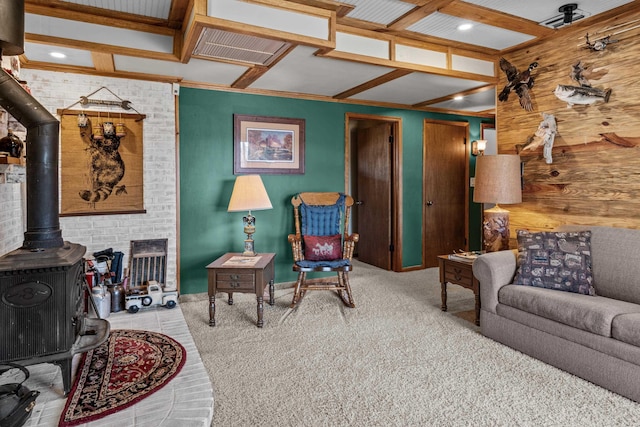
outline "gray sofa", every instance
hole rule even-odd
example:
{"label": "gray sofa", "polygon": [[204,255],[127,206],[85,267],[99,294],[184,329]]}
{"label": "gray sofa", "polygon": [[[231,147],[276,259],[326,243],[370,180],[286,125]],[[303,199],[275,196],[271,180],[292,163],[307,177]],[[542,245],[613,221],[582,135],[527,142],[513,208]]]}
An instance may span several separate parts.
{"label": "gray sofa", "polygon": [[489,253],[479,256],[473,265],[473,272],[480,283],[481,307],[480,324],[483,335],[635,401],[640,402],[640,231],[613,227],[565,227],[563,231],[591,230],[591,258],[595,296],[535,287],[511,284],[517,269],[516,251],[504,251]]}

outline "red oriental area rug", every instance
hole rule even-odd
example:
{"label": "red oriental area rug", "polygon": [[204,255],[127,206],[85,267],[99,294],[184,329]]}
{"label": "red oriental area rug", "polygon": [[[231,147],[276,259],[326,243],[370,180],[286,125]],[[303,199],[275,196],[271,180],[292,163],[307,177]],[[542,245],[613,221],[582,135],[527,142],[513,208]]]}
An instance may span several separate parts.
{"label": "red oriental area rug", "polygon": [[59,426],[63,427],[81,424],[104,417],[130,406],[160,389],[179,373],[186,360],[186,352],[183,346],[168,336],[154,332],[134,330],[113,330],[107,340],[96,348],[85,353],[78,369],[74,383],[61,416]]}

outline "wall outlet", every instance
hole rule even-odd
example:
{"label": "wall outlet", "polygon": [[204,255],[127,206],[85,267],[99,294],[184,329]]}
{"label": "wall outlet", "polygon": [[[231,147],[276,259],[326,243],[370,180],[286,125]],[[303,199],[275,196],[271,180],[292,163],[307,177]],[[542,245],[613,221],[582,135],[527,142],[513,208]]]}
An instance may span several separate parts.
{"label": "wall outlet", "polygon": [[471,188],[475,187],[475,177],[471,177],[470,180],[470,187],[473,187]]}

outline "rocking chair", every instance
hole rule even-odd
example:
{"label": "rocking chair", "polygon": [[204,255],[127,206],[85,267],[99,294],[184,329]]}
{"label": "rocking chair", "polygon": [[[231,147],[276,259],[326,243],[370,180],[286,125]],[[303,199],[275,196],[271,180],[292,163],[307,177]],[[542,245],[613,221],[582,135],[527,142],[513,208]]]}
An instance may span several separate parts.
{"label": "rocking chair", "polygon": [[[308,290],[335,290],[345,305],[351,308],[355,307],[350,287],[348,274],[352,269],[351,262],[356,243],[360,236],[356,233],[349,234],[349,215],[354,202],[352,197],[341,193],[331,192],[321,192],[317,193],[303,192],[293,197],[291,201],[294,208],[295,234],[289,234],[288,239],[292,247],[294,261],[293,268],[298,274],[291,308],[295,308]],[[337,277],[313,279],[306,280],[308,272],[337,272]]]}

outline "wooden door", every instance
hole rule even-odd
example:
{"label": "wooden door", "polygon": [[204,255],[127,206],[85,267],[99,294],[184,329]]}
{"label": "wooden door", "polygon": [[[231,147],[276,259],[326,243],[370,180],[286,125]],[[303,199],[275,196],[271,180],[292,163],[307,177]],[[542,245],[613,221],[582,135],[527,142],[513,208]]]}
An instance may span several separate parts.
{"label": "wooden door", "polygon": [[392,147],[390,142],[392,125],[388,122],[365,128],[358,129],[357,142],[357,201],[356,210],[358,229],[360,239],[357,245],[358,260],[388,270],[392,269],[391,253],[392,237],[391,180],[392,172],[391,151]]}
{"label": "wooden door", "polygon": [[461,122],[427,121],[424,126],[424,146],[423,223],[423,247],[424,263],[426,267],[434,267],[438,265],[437,256],[450,253],[456,250],[467,249],[468,225],[468,148],[466,143],[468,132],[468,124]]}

